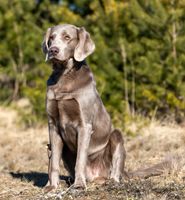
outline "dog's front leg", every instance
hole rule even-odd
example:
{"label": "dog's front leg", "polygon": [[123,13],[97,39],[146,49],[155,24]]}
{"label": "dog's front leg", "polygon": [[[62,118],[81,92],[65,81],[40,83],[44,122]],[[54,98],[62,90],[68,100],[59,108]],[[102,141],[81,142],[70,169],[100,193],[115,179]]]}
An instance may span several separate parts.
{"label": "dog's front leg", "polygon": [[89,124],[86,124],[78,128],[78,141],[77,156],[75,170],[75,178],[74,187],[77,188],[85,188],[86,186],[86,181],[85,170],[87,159],[89,144],[91,136],[92,128],[93,127]]}
{"label": "dog's front leg", "polygon": [[56,123],[52,118],[48,117],[49,134],[50,146],[49,164],[48,167],[48,174],[49,178],[48,183],[45,189],[48,191],[53,189],[57,187],[59,183],[59,179],[60,163],[61,156],[62,152],[63,144],[58,127]]}

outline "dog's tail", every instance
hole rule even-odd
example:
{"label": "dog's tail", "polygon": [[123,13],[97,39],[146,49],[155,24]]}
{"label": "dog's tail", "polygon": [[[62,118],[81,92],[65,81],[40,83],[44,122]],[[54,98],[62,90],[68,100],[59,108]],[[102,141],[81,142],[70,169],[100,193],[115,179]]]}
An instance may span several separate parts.
{"label": "dog's tail", "polygon": [[147,168],[140,168],[134,171],[128,172],[126,174],[127,178],[131,179],[138,178],[148,178],[152,176],[157,176],[161,175],[165,172],[167,171],[169,173],[173,170],[175,169],[176,170],[180,169],[184,163],[180,162],[183,160],[179,157],[181,156],[168,156],[165,160],[159,163]]}

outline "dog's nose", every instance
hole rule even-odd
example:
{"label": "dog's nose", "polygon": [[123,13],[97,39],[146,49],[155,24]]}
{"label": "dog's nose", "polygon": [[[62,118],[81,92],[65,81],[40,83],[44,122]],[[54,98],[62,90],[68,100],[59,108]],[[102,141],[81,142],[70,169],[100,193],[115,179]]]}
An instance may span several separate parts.
{"label": "dog's nose", "polygon": [[55,56],[59,53],[59,48],[55,47],[51,47],[49,51],[49,54]]}

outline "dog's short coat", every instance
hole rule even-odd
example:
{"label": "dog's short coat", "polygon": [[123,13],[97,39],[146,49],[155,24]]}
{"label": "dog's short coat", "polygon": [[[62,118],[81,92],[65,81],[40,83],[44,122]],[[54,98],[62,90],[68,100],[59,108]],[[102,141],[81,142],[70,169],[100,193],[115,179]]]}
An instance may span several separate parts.
{"label": "dog's short coat", "polygon": [[[53,71],[47,82],[47,92],[46,105],[48,117],[49,135],[50,142],[48,146],[49,165],[48,170],[49,178],[47,186],[48,190],[56,188],[59,182],[59,165],[62,157],[64,165],[74,180],[74,188],[86,187],[86,181],[103,181],[106,179],[111,178],[118,183],[123,174],[125,174],[124,169],[126,155],[124,147],[124,142],[120,131],[113,128],[109,115],[106,110],[96,89],[96,84],[92,72],[85,62],[85,58],[93,52],[95,48],[94,42],[92,41],[88,32],[83,28],[79,28],[73,25],[65,24],[49,28],[46,33],[43,44],[43,50],[46,55],[46,59],[52,63]],[[152,167],[144,175],[151,174]],[[139,171],[141,176],[144,171]]]}

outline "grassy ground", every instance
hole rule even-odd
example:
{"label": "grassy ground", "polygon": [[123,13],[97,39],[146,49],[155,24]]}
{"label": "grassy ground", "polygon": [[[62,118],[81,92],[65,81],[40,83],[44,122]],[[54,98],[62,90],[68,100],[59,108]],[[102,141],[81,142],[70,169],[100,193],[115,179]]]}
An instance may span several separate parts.
{"label": "grassy ground", "polygon": [[[5,200],[10,199],[14,200],[43,199],[65,199],[63,200],[75,199],[82,200],[125,199],[129,200],[142,199],[146,200],[167,199],[171,200],[176,199],[185,199],[185,169],[184,165],[185,161],[185,127],[181,127],[174,124],[162,124],[158,122],[153,122],[148,126],[143,128],[140,135],[135,137],[125,137],[125,142],[127,153],[126,169],[131,170],[139,168],[137,167],[152,165],[162,160],[166,157],[177,154],[181,156],[181,163],[174,163],[174,167],[170,174],[166,171],[162,176],[139,180],[139,179],[127,181],[126,180],[119,184],[114,184],[111,180],[101,186],[91,184],[87,184],[87,191],[71,192],[63,180],[62,179],[59,189],[52,193],[44,194],[43,187],[47,180],[47,161],[46,146],[48,139],[47,126],[43,128],[34,128],[24,129],[17,125],[18,115],[15,111],[5,108],[0,108],[0,199]],[[61,165],[61,175],[68,175],[62,166]]]}

